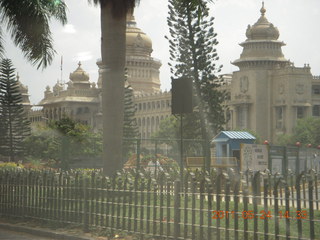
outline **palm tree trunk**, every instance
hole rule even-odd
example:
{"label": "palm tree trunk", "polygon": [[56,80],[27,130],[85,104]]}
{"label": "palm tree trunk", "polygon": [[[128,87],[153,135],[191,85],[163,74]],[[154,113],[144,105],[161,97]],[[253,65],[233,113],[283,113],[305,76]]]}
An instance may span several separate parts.
{"label": "palm tree trunk", "polygon": [[102,101],[103,123],[103,170],[105,174],[110,176],[118,170],[122,168],[122,149],[124,102],[124,83],[125,55],[126,45],[125,41],[126,25],[126,15],[120,18],[114,18],[112,15],[110,4],[107,4],[101,7],[101,53],[103,69],[102,74]]}

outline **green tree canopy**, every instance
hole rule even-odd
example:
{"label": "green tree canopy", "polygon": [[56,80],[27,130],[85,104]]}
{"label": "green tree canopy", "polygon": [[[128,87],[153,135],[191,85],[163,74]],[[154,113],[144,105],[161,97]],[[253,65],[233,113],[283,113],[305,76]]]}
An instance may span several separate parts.
{"label": "green tree canopy", "polygon": [[[221,67],[216,64],[219,59],[215,47],[218,43],[216,34],[213,27],[213,22],[214,18],[209,16],[209,10],[207,7],[207,1],[199,0],[196,4],[187,0],[169,0],[169,15],[167,19],[170,35],[168,38],[170,46],[170,67],[172,75],[172,80],[179,78],[191,78],[193,82],[194,92],[194,113],[187,115],[184,119],[183,130],[195,139],[205,139],[203,149],[206,149],[207,165],[209,161],[210,152],[209,147],[210,141],[214,135],[222,129],[222,125],[225,123],[223,102],[225,101],[226,94],[218,89],[220,86],[220,80],[216,74],[220,72]],[[198,7],[200,3],[202,7],[201,16],[201,21],[199,21],[199,14]]]}
{"label": "green tree canopy", "polygon": [[55,160],[59,162],[58,166],[68,170],[69,164],[73,159],[87,157],[85,158],[96,157],[101,157],[102,149],[102,138],[101,134],[92,132],[89,126],[77,122],[69,118],[64,118],[58,121],[51,121],[47,127],[41,127],[33,130],[32,135],[26,139],[25,143],[24,143],[27,149],[26,156],[35,159],[39,159],[44,161]]}
{"label": "green tree canopy", "polygon": [[320,131],[319,133],[320,125],[320,118],[310,117],[306,118],[303,118],[298,120],[297,124],[294,128],[293,130],[293,134],[289,135],[288,134],[284,135],[280,135],[276,140],[276,143],[282,145],[293,145],[297,142],[299,142],[304,146],[310,144],[314,147],[317,147],[320,143]]}
{"label": "green tree canopy", "polygon": [[15,70],[10,59],[3,59],[0,63],[0,121],[1,125],[0,130],[0,152],[5,155],[10,157],[10,161],[15,161],[16,157],[23,153],[22,143],[26,137],[30,134],[30,123],[27,118],[27,116],[22,104],[22,98],[20,90],[19,83],[15,75]]}
{"label": "green tree canopy", "polygon": [[129,156],[130,152],[132,152],[135,150],[136,140],[139,136],[139,132],[138,127],[135,116],[136,110],[136,108],[133,102],[133,90],[130,85],[129,85],[125,87],[124,110],[124,117],[123,134],[124,140],[123,153],[123,157],[124,157],[126,161]]}
{"label": "green tree canopy", "polygon": [[216,74],[220,72],[221,66],[216,65],[219,58],[216,51],[215,47],[218,43],[213,26],[213,18],[209,16],[209,10],[206,6],[206,1],[199,1],[203,7],[202,14],[202,20],[198,22],[197,7],[189,1],[183,0],[169,0],[169,16],[167,21],[169,26],[170,34],[169,42],[170,46],[170,64],[173,80],[176,78],[187,77],[193,79],[194,93],[194,113],[190,124],[195,130],[194,138],[198,136],[196,128],[201,129],[200,135],[204,139],[211,138],[220,130],[225,122],[224,115],[223,103],[225,99],[225,93],[218,90],[220,85],[220,81]]}

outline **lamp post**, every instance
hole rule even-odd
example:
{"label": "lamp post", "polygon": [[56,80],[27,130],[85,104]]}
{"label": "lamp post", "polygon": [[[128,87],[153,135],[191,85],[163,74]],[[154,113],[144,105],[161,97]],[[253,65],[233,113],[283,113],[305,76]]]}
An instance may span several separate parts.
{"label": "lamp post", "polygon": [[295,144],[297,148],[296,164],[296,175],[298,176],[300,173],[300,157],[299,159],[300,153],[299,155],[300,151],[300,148],[301,144],[299,141],[295,143]]}
{"label": "lamp post", "polygon": [[[311,149],[309,149],[313,146],[312,145],[310,142],[309,144],[307,144],[308,151],[307,156],[307,161],[309,161],[310,162],[311,170],[313,166],[311,158],[311,154],[309,153],[311,153]],[[307,171],[308,162],[306,162],[306,169]]]}

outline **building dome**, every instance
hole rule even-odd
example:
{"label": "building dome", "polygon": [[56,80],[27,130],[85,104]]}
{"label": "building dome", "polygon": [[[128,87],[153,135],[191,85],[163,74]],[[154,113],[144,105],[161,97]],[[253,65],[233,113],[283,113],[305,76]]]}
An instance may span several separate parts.
{"label": "building dome", "polygon": [[58,80],[57,82],[53,87],[53,91],[54,95],[58,95],[59,93],[59,92],[63,91],[63,86]]}
{"label": "building dome", "polygon": [[146,56],[150,56],[152,52],[152,42],[150,38],[140,29],[136,26],[136,22],[134,17],[132,13],[129,13],[127,16],[126,40],[126,47],[127,55],[135,55]]}
{"label": "building dome", "polygon": [[265,16],[266,8],[265,10],[264,5],[263,3],[261,10],[260,8],[261,16],[258,20],[252,27],[249,24],[246,33],[248,40],[277,40],[279,37],[279,31],[273,24],[269,22]]}
{"label": "building dome", "polygon": [[70,77],[69,77],[71,81],[76,82],[87,82],[89,80],[89,76],[81,67],[81,62],[78,63],[78,68],[72,73],[70,73]]}

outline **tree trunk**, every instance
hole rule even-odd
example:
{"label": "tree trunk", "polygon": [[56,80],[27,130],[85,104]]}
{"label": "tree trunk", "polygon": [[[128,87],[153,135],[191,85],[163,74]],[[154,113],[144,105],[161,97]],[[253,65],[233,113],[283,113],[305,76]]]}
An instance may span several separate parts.
{"label": "tree trunk", "polygon": [[101,6],[101,53],[103,69],[102,72],[102,102],[103,124],[103,170],[105,174],[110,176],[118,170],[122,168],[122,148],[124,108],[124,71],[125,67],[126,33],[126,15],[120,18],[114,18],[111,12],[111,8],[109,4],[104,5],[106,6]]}

